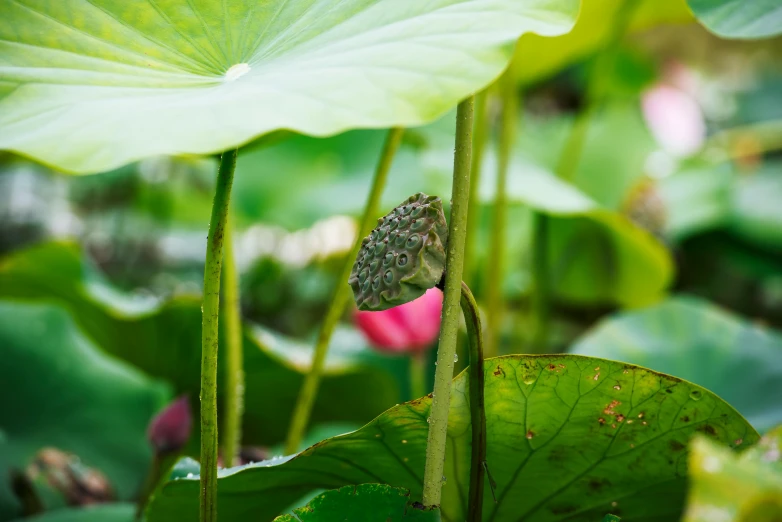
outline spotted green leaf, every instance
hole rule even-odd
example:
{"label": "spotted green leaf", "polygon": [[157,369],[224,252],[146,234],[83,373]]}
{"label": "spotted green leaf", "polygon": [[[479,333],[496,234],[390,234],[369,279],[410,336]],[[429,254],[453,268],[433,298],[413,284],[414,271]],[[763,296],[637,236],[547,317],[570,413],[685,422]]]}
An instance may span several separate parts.
{"label": "spotted green leaf", "polygon": [[[686,491],[687,443],[698,432],[724,446],[749,445],[758,440],[758,434],[735,410],[712,393],[694,384],[631,365],[582,356],[512,356],[490,359],[485,363],[488,464],[496,485],[497,504],[487,487],[484,503],[484,520],[537,522],[558,520],[595,521],[610,513],[620,516],[623,521],[667,522],[681,515]],[[431,399],[427,397],[396,406],[355,432],[327,439],[292,457],[281,458],[223,471],[218,481],[222,522],[241,521],[249,511],[259,518],[270,518],[313,488],[335,489],[349,484],[382,483],[409,489],[413,498],[420,497]],[[467,373],[462,373],[454,380],[448,430],[448,443],[441,510],[444,521],[464,520],[469,482],[470,436]],[[168,482],[154,499],[147,514],[149,522],[164,522],[175,516],[183,522],[197,521],[199,480],[195,477]]]}

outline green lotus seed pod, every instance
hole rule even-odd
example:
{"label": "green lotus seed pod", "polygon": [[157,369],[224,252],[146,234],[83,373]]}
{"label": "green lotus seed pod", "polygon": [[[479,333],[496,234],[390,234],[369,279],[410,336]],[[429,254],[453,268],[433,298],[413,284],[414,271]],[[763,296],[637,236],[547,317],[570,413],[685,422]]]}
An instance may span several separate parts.
{"label": "green lotus seed pod", "polygon": [[363,241],[348,281],[352,288],[359,310],[378,311],[394,307],[416,299],[440,282],[445,268],[445,246],[447,242],[448,230],[440,198],[418,193],[391,211],[383,218],[378,220],[378,225]]}

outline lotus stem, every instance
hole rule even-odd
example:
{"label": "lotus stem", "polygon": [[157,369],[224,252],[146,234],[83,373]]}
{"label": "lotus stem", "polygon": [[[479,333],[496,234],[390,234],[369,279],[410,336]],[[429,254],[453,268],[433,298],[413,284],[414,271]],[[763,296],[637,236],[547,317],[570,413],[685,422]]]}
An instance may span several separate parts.
{"label": "lotus stem", "polygon": [[242,437],[242,419],[244,403],[244,391],[245,387],[243,363],[243,354],[239,278],[234,257],[232,221],[230,218],[225,228],[223,270],[223,317],[225,321],[226,361],[226,390],[224,406],[225,415],[224,420],[223,449],[222,453],[224,466],[231,468],[234,464],[234,459],[238,455]]}
{"label": "lotus stem", "polygon": [[309,421],[323,371],[331,337],[336,326],[348,302],[350,287],[344,283],[349,277],[356,256],[361,246],[362,239],[371,228],[394,156],[399,147],[404,130],[403,128],[391,128],[388,133],[374,176],[371,189],[367,199],[358,232],[358,239],[351,252],[346,259],[331,298],[330,305],[316,341],[315,350],[310,370],[305,379],[296,403],[285,445],[285,454],[291,454],[297,452]]}
{"label": "lotus stem", "polygon": [[204,277],[202,316],[202,348],[200,397],[201,401],[200,415],[201,431],[200,500],[200,522],[217,522],[217,470],[218,448],[217,401],[217,366],[220,282],[223,256],[223,246],[237,153],[235,149],[223,153],[220,162],[208,233]]}
{"label": "lotus stem", "polygon": [[444,289],[444,301],[433,396],[430,414],[423,487],[423,505],[432,508],[440,505],[446,445],[451,386],[453,375],[455,349],[459,324],[458,309],[460,303],[469,200],[474,98],[470,97],[458,105],[455,147],[451,213],[448,228],[448,241],[446,255],[446,271]]}
{"label": "lotus stem", "polygon": [[486,464],[486,441],[487,437],[486,428],[484,386],[484,358],[480,316],[477,304],[468,286],[462,281],[460,302],[468,333],[470,359],[469,374],[469,388],[472,440],[470,478],[468,500],[468,514],[467,521],[472,522],[480,522],[482,518],[482,512],[484,493],[484,468]]}

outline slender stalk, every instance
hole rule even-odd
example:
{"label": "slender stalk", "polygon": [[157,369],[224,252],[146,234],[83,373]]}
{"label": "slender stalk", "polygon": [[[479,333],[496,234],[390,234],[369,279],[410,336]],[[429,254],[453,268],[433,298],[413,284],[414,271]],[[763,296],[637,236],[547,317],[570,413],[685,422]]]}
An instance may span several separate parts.
{"label": "slender stalk", "polygon": [[511,154],[516,131],[518,108],[517,93],[511,67],[499,78],[502,104],[498,144],[497,174],[492,228],[488,260],[486,298],[487,309],[486,356],[491,357],[498,355],[499,341],[503,311],[502,293],[503,267],[507,205],[506,186]]}
{"label": "slender stalk", "polygon": [[468,286],[462,281],[460,303],[467,328],[470,350],[469,383],[472,442],[469,492],[468,501],[468,515],[467,520],[471,522],[480,522],[482,518],[482,511],[484,492],[484,468],[486,464],[486,421],[485,414],[483,348],[480,318],[478,306]]}
{"label": "slender stalk", "polygon": [[488,88],[475,95],[474,112],[474,122],[471,171],[467,235],[465,244],[464,281],[471,282],[476,274],[475,250],[476,246],[476,232],[478,228],[478,220],[480,212],[479,199],[479,190],[482,162],[489,129],[489,120],[487,108],[488,98]]}
{"label": "slender stalk", "polygon": [[532,256],[532,272],[533,290],[531,298],[532,315],[533,319],[532,349],[533,353],[547,353],[549,331],[551,290],[550,286],[551,280],[549,259],[548,258],[549,216],[537,211],[533,216]]}
{"label": "slender stalk", "polygon": [[410,358],[409,373],[411,398],[416,399],[422,397],[427,394],[426,369],[426,353],[424,352],[411,353]]}
{"label": "slender stalk", "polygon": [[223,428],[223,461],[225,467],[232,467],[241,445],[245,382],[244,381],[242,333],[239,285],[239,279],[234,258],[232,220],[229,219],[225,229],[223,269],[223,317],[225,321],[226,360],[225,413]]}
{"label": "slender stalk", "polygon": [[223,254],[223,243],[237,154],[237,150],[230,150],[222,154],[219,169],[208,234],[204,279],[202,315],[202,349],[200,398],[201,402],[200,418],[201,426],[200,508],[200,522],[217,522],[217,469],[218,447],[217,408],[217,363],[220,283]]}
{"label": "slender stalk", "polygon": [[359,229],[356,243],[346,259],[331,298],[330,305],[317,339],[311,368],[305,379],[296,404],[285,444],[285,454],[292,454],[297,451],[307,427],[319,385],[328,349],[329,342],[335,327],[347,304],[350,293],[347,282],[355,259],[364,237],[370,231],[394,156],[400,144],[404,128],[391,128],[388,133],[374,177],[373,182],[364,210]]}
{"label": "slender stalk", "polygon": [[457,111],[457,119],[451,211],[449,223],[449,236],[446,255],[446,267],[443,314],[437,358],[437,362],[428,436],[423,486],[423,504],[427,507],[436,507],[440,504],[446,445],[448,416],[450,404],[451,381],[453,377],[454,359],[459,322],[458,313],[461,290],[469,197],[474,100],[472,96],[459,104]]}

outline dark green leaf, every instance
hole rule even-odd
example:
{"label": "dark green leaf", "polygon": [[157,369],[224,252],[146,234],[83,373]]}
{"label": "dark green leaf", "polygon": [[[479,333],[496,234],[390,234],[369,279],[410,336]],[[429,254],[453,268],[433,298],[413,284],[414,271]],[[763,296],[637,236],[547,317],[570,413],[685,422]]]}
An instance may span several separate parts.
{"label": "dark green leaf", "polygon": [[126,364],[107,356],[82,334],[71,317],[60,307],[42,304],[23,304],[2,300],[0,304],[0,343],[3,361],[0,365],[0,396],[5,398],[0,414],[0,478],[0,521],[19,515],[18,508],[8,488],[9,467],[24,469],[37,452],[44,447],[53,447],[77,455],[84,464],[105,474],[120,499],[131,499],[137,494],[152,458],[145,434],[148,422],[170,397],[166,387]]}
{"label": "dark green leaf", "polygon": [[111,504],[90,506],[82,508],[72,508],[59,510],[52,512],[48,512],[35,517],[20,519],[14,522],[134,522],[135,507],[133,504],[125,503],[118,503],[116,504]]}
{"label": "dark green leaf", "polygon": [[[735,410],[707,390],[687,382],[627,364],[579,356],[512,356],[488,360],[485,367],[488,440],[488,465],[497,484],[498,504],[493,503],[487,487],[483,518],[497,522],[523,520],[530,522],[557,520],[594,521],[609,512],[620,515],[624,521],[669,522],[682,513],[686,488],[686,447],[691,436],[700,432],[727,446],[738,440],[750,445],[759,438],[754,430]],[[323,441],[292,458],[280,458],[222,472],[218,481],[221,522],[243,521],[248,513],[260,519],[270,518],[300,496],[315,488],[333,489],[349,484],[384,483],[409,489],[413,498],[420,496],[431,399],[424,398],[392,408],[356,432]],[[454,380],[450,419],[442,515],[444,520],[464,520],[470,453],[470,437],[467,375],[463,373]],[[170,481],[154,499],[148,512],[148,522],[197,521],[199,481],[195,478]]]}
{"label": "dark green leaf", "polygon": [[438,522],[440,519],[438,510],[425,510],[414,508],[408,490],[377,484],[364,484],[356,486],[347,486],[321,494],[303,507],[295,509],[293,513],[277,517],[274,522],[337,522],[350,521],[375,522]]}

